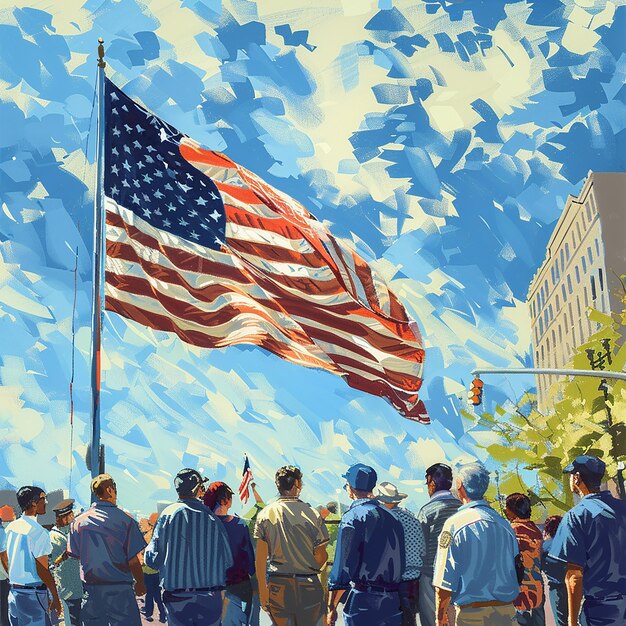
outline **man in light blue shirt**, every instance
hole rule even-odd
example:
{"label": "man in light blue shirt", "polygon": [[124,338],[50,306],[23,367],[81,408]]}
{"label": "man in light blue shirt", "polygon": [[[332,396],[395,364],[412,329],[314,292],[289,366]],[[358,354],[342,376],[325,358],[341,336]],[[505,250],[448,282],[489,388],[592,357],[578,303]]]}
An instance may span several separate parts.
{"label": "man in light blue shirt", "polygon": [[222,592],[226,586],[226,572],[234,564],[227,534],[222,523],[198,498],[199,494],[204,494],[205,479],[195,470],[187,468],[180,471],[175,478],[175,487],[179,497],[178,501],[164,509],[156,524],[151,541],[144,554],[144,561],[147,566],[159,571],[164,592],[163,597],[169,626],[218,626],[221,620],[222,606]]}
{"label": "man in light blue shirt", "polygon": [[519,551],[518,542],[509,522],[499,515],[483,498],[489,483],[489,473],[479,462],[461,466],[457,475],[457,490],[463,506],[447,520],[440,535],[433,580],[436,591],[437,626],[444,626],[448,606],[451,600],[457,608],[456,626],[511,626],[515,613],[513,603],[520,590],[516,567]]}
{"label": "man in light blue shirt", "polygon": [[[31,626],[50,626],[49,608],[53,609],[60,616],[62,612],[60,601],[55,583],[48,566],[48,557],[52,548],[48,531],[37,522],[36,516],[46,514],[46,495],[42,489],[32,486],[26,486],[19,489],[17,493],[18,503],[23,512],[22,516],[9,524],[6,530],[8,565],[8,573],[11,585],[9,596],[9,615],[12,626],[27,624]],[[48,590],[52,597],[52,602],[48,598]]]}

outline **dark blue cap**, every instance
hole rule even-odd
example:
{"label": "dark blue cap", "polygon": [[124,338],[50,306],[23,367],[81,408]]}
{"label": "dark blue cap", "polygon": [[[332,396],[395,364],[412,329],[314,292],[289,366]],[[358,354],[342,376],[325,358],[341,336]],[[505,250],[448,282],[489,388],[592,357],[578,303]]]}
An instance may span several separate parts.
{"label": "dark blue cap", "polygon": [[598,478],[603,478],[606,468],[605,463],[600,459],[596,457],[586,455],[582,455],[575,458],[573,462],[564,468],[563,473],[569,473],[580,472],[590,474]]}
{"label": "dark blue cap", "polygon": [[360,491],[371,491],[376,486],[377,480],[377,475],[375,470],[369,466],[361,463],[357,463],[349,468],[343,476],[351,487]]}

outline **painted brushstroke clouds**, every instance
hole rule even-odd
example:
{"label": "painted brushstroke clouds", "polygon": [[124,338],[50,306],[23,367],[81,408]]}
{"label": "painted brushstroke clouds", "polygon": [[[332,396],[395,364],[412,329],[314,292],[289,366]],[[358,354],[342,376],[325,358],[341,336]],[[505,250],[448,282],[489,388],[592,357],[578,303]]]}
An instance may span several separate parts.
{"label": "painted brushstroke clouds", "polygon": [[[107,463],[128,495],[128,508],[151,511],[154,501],[172,498],[171,477],[183,465],[202,467],[211,478],[237,483],[243,452],[249,453],[262,492],[272,495],[271,475],[280,463],[298,463],[307,474],[307,493],[313,503],[335,498],[345,464],[366,459],[410,493],[417,504],[423,467],[437,460],[475,454],[475,434],[465,433],[459,414],[474,365],[512,366],[530,363],[525,292],[567,194],[576,191],[588,170],[625,170],[626,127],[623,54],[626,8],[617,2],[539,0],[524,2],[345,0],[311,6],[310,2],[186,0],[179,2],[103,2],[0,5],[0,203],[0,477],[12,486],[36,480],[50,489],[68,485],[70,458],[69,395],[75,262],[78,250],[72,490],[84,503],[88,478],[83,458],[89,408],[89,317],[93,135],[92,103],[97,36],[106,39],[109,77],[161,117],[210,148],[221,150],[301,202],[377,267],[422,326],[428,349],[423,396],[435,421],[429,429],[404,421],[382,400],[356,392],[332,375],[296,367],[253,347],[204,352],[111,315],[106,316],[103,408]],[[485,389],[490,403],[518,396],[534,381],[495,377]]]}

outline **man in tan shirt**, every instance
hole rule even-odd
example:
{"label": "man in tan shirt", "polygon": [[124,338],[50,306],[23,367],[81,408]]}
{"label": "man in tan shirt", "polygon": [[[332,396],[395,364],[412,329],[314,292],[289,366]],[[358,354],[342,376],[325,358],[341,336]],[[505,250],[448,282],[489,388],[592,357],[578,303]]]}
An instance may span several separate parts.
{"label": "man in tan shirt", "polygon": [[275,481],[280,497],[261,511],[258,516],[254,533],[257,542],[256,563],[261,607],[270,614],[274,624],[278,626],[316,626],[324,614],[324,595],[319,575],[327,560],[328,533],[321,517],[313,508],[298,498],[302,489],[302,473],[297,467],[285,466],[276,471]]}

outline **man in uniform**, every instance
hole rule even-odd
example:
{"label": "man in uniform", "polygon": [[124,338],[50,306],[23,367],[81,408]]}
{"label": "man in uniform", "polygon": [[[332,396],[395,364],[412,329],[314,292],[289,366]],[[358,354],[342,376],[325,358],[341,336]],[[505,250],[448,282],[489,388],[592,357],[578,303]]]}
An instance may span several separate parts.
{"label": "man in uniform", "polygon": [[402,616],[399,589],[405,569],[405,539],[402,524],[373,495],[378,476],[372,467],[357,462],[343,476],[346,480],[345,487],[353,504],[343,516],[339,528],[335,558],[329,579],[328,625],[333,626],[337,619],[337,606],[348,590],[343,610],[345,626],[362,626],[374,624],[389,626],[402,626]]}
{"label": "man in uniform", "polygon": [[[425,474],[427,488],[430,499],[421,509],[418,513],[417,519],[421,522],[426,550],[420,578],[419,595],[419,610],[421,626],[435,626],[435,590],[432,583],[434,570],[434,566],[440,534],[447,519],[457,512],[462,503],[450,492],[453,482],[452,469],[449,465],[442,463],[436,463],[427,468]],[[454,626],[454,609],[451,605],[448,612],[448,618],[450,626]]]}
{"label": "man in uniform", "polygon": [[479,462],[461,466],[457,475],[457,489],[463,506],[446,521],[439,539],[439,546],[436,559],[433,583],[436,588],[436,608],[437,626],[444,626],[447,621],[446,613],[450,602],[454,603],[457,611],[456,626],[511,626],[515,613],[513,602],[520,592],[516,566],[519,550],[517,539],[509,523],[505,520],[483,499],[489,483],[489,473]]}
{"label": "man in uniform", "polygon": [[53,568],[53,573],[61,599],[65,602],[68,614],[65,615],[65,626],[80,626],[81,605],[83,596],[83,588],[80,576],[80,564],[76,559],[68,558],[67,547],[70,525],[74,520],[74,499],[65,499],[52,507],[56,517],[56,523],[50,532],[50,537],[52,545],[52,551],[50,555],[50,562]]}
{"label": "man in uniform", "polygon": [[569,626],[576,626],[583,596],[584,600],[583,610],[588,626],[623,626],[626,622],[626,523],[626,502],[615,498],[607,491],[601,491],[600,486],[606,467],[603,461],[593,456],[581,455],[565,468],[564,473],[570,473],[570,487],[581,499],[563,518],[552,544],[549,556],[567,564],[565,578],[568,595]]}
{"label": "man in uniform", "polygon": [[[77,517],[71,525],[67,549],[69,556],[80,560],[80,569],[85,595],[82,603],[81,616],[84,626],[140,626],[141,622],[136,596],[146,595],[142,567],[137,555],[145,548],[146,543],[136,521],[117,506],[117,486],[109,474],[100,474],[91,481],[91,490],[97,499],[91,507]],[[135,582],[133,591],[133,578]]]}

